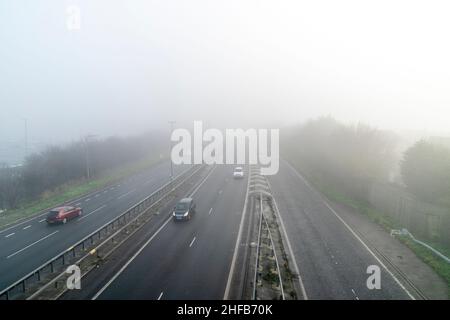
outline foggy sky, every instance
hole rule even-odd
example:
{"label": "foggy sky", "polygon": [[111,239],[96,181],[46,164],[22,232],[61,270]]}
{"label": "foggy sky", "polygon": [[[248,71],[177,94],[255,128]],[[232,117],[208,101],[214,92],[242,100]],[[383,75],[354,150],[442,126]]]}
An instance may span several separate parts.
{"label": "foggy sky", "polygon": [[[447,131],[450,123],[450,32],[449,5],[444,1],[218,1],[169,1],[54,0],[30,1],[2,0],[0,6],[0,143],[20,144],[23,134],[23,118],[27,118],[32,146],[77,139],[86,134],[104,135],[137,133],[154,128],[167,128],[167,120],[176,120],[179,126],[188,126],[194,120],[204,120],[208,126],[231,127],[262,125],[286,125],[321,115],[331,115],[340,120],[352,123],[362,121],[381,128],[435,131]],[[66,10],[69,5],[77,5],[81,11],[81,30],[68,31]]]}

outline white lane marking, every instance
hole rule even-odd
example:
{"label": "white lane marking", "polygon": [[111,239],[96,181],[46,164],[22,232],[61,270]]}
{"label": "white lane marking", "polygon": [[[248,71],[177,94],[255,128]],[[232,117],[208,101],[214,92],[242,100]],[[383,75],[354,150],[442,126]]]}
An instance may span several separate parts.
{"label": "white lane marking", "polygon": [[135,259],[146,247],[160,232],[173,218],[169,217],[164,223],[147,241],[127,262],[100,290],[96,293],[92,299],[92,300],[96,300],[111,284],[113,282],[120,276],[123,272]]}
{"label": "white lane marking", "polygon": [[20,253],[34,245],[35,245],[40,242],[59,232],[59,230],[56,231],[38,240],[23,248],[6,257],[8,259]]}
{"label": "white lane marking", "polygon": [[105,206],[106,208],[106,204],[104,205],[103,205],[100,207],[89,213],[80,217],[77,221],[80,221],[96,212],[104,208]]}
{"label": "white lane marking", "polygon": [[212,212],[213,208],[210,208],[208,215],[210,215]]}
{"label": "white lane marking", "polygon": [[22,229],[25,230],[31,227],[31,225],[29,225],[25,227]]}
{"label": "white lane marking", "polygon": [[115,188],[116,187],[112,187],[108,190],[114,190]]}
{"label": "white lane marking", "polygon": [[45,221],[47,219],[43,219],[41,220],[37,221],[40,223],[41,223]]}
{"label": "white lane marking", "polygon": [[16,233],[12,232],[14,233],[11,233],[5,236],[5,238],[8,238],[14,235]]}
{"label": "white lane marking", "polygon": [[81,205],[81,203],[78,203],[74,206],[78,206],[77,207]]}
{"label": "white lane marking", "polygon": [[190,197],[192,197],[206,181],[212,173],[216,168],[216,166],[214,166],[204,179],[194,190],[189,196]]}
{"label": "white lane marking", "polygon": [[196,239],[196,237],[194,237],[191,242],[189,246],[189,247],[193,247],[192,246],[194,243]]}
{"label": "white lane marking", "polygon": [[[394,280],[405,292],[412,300],[416,300],[415,298],[403,285],[395,276],[384,264],[366,244],[357,234],[340,216],[322,197],[319,193],[320,198],[325,205],[338,219],[363,246],[377,261],[386,271]],[[288,165],[296,174],[313,192],[318,192],[291,166],[288,162]]]}
{"label": "white lane marking", "polygon": [[161,292],[157,299],[157,300],[161,300],[162,296],[163,296],[163,292]]}
{"label": "white lane marking", "polygon": [[356,300],[359,300],[359,298],[356,294],[354,289],[352,288],[351,290],[354,295]]}
{"label": "white lane marking", "polygon": [[109,191],[107,190],[103,191],[103,193],[105,194]]}
{"label": "white lane marking", "polygon": [[[171,215],[158,230],[146,241],[143,245],[127,262],[97,293],[92,297],[92,300],[96,300],[124,271],[136,258],[151,242],[165,227],[173,218]],[[205,178],[190,195],[191,198],[196,192],[197,192],[200,187],[207,179],[210,175],[215,169],[217,167],[214,167],[208,174]]]}
{"label": "white lane marking", "polygon": [[86,202],[90,201],[90,198],[88,198],[84,201]]}
{"label": "white lane marking", "polygon": [[96,198],[99,197],[99,194],[96,194],[95,196]]}
{"label": "white lane marking", "polygon": [[[285,226],[281,213],[279,210],[276,199],[274,194],[272,194],[273,203],[279,218],[281,226],[282,231],[287,243],[288,250],[294,265],[295,271],[297,273],[301,291],[305,300],[309,299],[307,295],[298,265],[294,254],[292,248]],[[272,188],[269,180],[267,178],[267,182],[269,186],[270,190],[272,190]]]}
{"label": "white lane marking", "polygon": [[126,196],[135,191],[135,189],[131,190],[130,191],[123,194],[118,197],[117,199],[120,199]]}
{"label": "white lane marking", "polygon": [[245,214],[247,210],[247,203],[249,188],[250,179],[248,177],[247,179],[247,185],[245,197],[244,205],[241,218],[238,234],[235,245],[234,251],[230,268],[229,272],[226,286],[223,298],[223,300],[228,300],[231,285],[232,275],[233,277],[236,262],[238,250],[240,243],[242,235],[244,220]]}

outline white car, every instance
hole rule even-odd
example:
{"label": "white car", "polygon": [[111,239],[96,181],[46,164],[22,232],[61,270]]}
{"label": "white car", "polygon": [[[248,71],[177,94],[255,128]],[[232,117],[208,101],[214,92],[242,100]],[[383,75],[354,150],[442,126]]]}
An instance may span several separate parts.
{"label": "white car", "polygon": [[237,167],[234,169],[233,176],[236,179],[243,178],[244,176],[243,168],[241,167]]}

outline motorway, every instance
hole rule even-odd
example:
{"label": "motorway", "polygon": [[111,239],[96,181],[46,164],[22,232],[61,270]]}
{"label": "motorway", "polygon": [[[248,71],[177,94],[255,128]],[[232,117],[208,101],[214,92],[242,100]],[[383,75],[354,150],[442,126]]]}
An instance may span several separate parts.
{"label": "motorway", "polygon": [[[10,285],[52,258],[70,247],[74,244],[123,212],[169,181],[170,177],[170,162],[164,161],[140,173],[122,180],[116,184],[90,194],[66,204],[79,206],[83,208],[84,214],[79,218],[73,220],[64,225],[47,226],[44,213],[0,230],[0,291]],[[190,167],[186,165],[174,167],[174,175],[179,174]]]}
{"label": "motorway", "polygon": [[[352,231],[351,227],[345,223],[336,211],[324,200],[322,196],[309,185],[297,171],[286,162],[282,160],[278,174],[270,177],[271,187],[297,263],[306,293],[309,299],[411,299],[409,295],[389,272],[385,270],[377,259]],[[381,289],[369,290],[365,282],[369,276],[366,272],[369,265],[378,265],[381,270]]]}
{"label": "motorway", "polygon": [[[187,194],[178,196],[192,196],[197,206],[197,214],[188,222],[175,222],[169,217],[171,208],[166,208],[158,218],[160,222],[144,230],[146,241],[130,245],[130,249],[135,245],[137,251],[123,255],[123,263],[90,287],[90,291],[81,298],[93,299],[223,299],[242,217],[247,185],[248,170],[245,179],[237,180],[232,179],[233,166],[219,165],[211,168],[205,179]],[[381,262],[336,211],[287,162],[281,160],[279,173],[268,178],[271,186],[303,285],[308,299],[411,299],[410,293]],[[75,201],[84,208],[84,216],[65,225],[49,227],[40,216],[0,231],[0,289],[5,287],[72,245],[85,236],[112,219],[168,181],[169,163],[162,163],[147,171],[129,178],[115,185]],[[369,290],[366,285],[367,266],[380,265],[382,284],[381,290]],[[175,167],[178,174],[189,167]]]}
{"label": "motorway", "polygon": [[214,167],[206,179],[190,194],[196,203],[197,209],[196,215],[188,222],[175,222],[169,217],[154,237],[141,248],[139,253],[131,258],[125,267],[115,274],[111,281],[101,288],[93,297],[99,299],[222,299],[224,294],[242,215],[247,185],[247,179],[234,180],[232,176],[233,166],[219,165]]}

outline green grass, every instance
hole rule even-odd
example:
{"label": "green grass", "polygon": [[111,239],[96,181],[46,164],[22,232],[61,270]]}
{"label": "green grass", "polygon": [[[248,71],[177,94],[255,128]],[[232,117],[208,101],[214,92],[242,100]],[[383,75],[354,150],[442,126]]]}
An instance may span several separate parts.
{"label": "green grass", "polygon": [[163,160],[158,156],[152,155],[138,161],[110,171],[106,173],[101,177],[95,178],[90,181],[83,180],[77,181],[61,186],[54,190],[45,192],[38,200],[30,202],[24,203],[18,209],[10,210],[3,212],[0,216],[0,227],[7,225],[24,218],[30,217],[39,212],[46,209],[77,198],[101,188],[114,183],[126,177],[144,170]]}
{"label": "green grass", "polygon": [[434,269],[447,283],[448,289],[449,291],[448,294],[450,298],[450,264],[446,262],[442,259],[434,254],[432,251],[421,245],[413,241],[410,237],[406,236],[398,236],[397,238],[406,245],[422,260]]}
{"label": "green grass", "polygon": [[[322,192],[328,199],[344,204],[355,209],[360,213],[366,215],[372,221],[380,225],[389,232],[393,229],[401,228],[390,217],[376,210],[368,204],[351,198],[329,187],[320,186],[316,186],[318,190]],[[430,250],[423,246],[415,242],[408,236],[398,236],[397,239],[398,239],[407,246],[423,261],[427,264],[441,277],[446,281],[448,289],[448,294],[450,298],[450,264],[439,257]],[[445,255],[450,257],[450,248],[446,247],[441,244],[431,243],[427,243],[431,246]]]}

